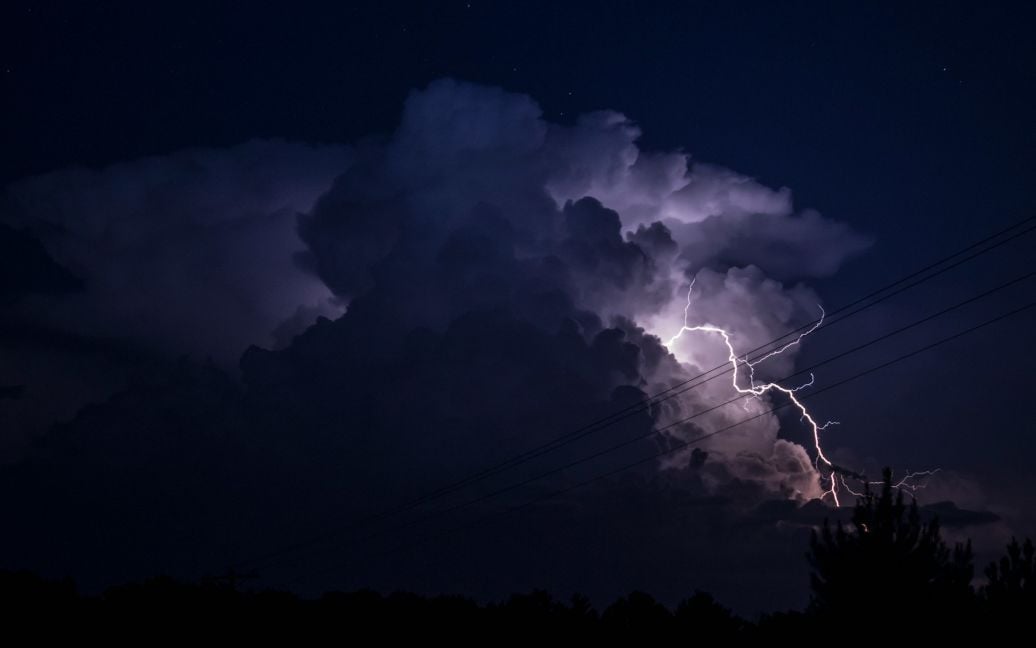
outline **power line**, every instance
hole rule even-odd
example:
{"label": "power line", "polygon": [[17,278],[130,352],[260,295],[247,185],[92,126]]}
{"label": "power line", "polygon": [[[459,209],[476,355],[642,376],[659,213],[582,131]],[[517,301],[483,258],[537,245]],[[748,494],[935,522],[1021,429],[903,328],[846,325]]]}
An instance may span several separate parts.
{"label": "power line", "polygon": [[[391,553],[407,548],[419,546],[435,539],[463,531],[520,511],[540,503],[648,463],[692,446],[742,425],[790,406],[787,402],[719,429],[679,443],[667,449],[579,482],[490,515],[481,517],[469,523],[421,539],[416,542],[397,546],[379,555]],[[811,398],[888,367],[1023,312],[1036,306],[1035,301],[899,356],[893,359],[865,370],[806,395],[798,397],[800,401]],[[291,585],[313,577],[336,571],[353,564],[349,562],[305,573],[285,584]]]}
{"label": "power line", "polygon": [[[729,363],[725,362],[581,427],[416,498],[405,501],[393,508],[363,517],[345,526],[262,555],[237,562],[234,567],[259,565],[334,538],[338,534],[349,532],[413,509],[421,505],[457,491],[467,486],[565,446],[638,414],[730,372]],[[823,331],[844,320],[1036,230],[1036,225],[1030,226],[986,247],[981,246],[1036,220],[1034,216],[1019,221],[955,252],[906,275],[832,311],[827,316],[826,325],[817,331]],[[749,351],[745,357],[758,354],[753,360],[766,354],[764,349],[781,344],[784,340],[805,331],[819,323],[819,319],[807,323]],[[938,268],[956,258],[952,264]],[[892,288],[898,288],[892,292],[881,295]],[[726,370],[709,376],[720,369]]]}
{"label": "power line", "polygon": [[[234,563],[236,567],[261,564],[334,538],[338,534],[345,533],[413,509],[516,466],[570,444],[706,383],[731,371],[727,362],[680,382],[617,411],[470,475],[418,497],[403,502],[395,507],[360,518],[345,526],[271,552]],[[823,331],[848,318],[1036,230],[1036,225],[1030,226],[986,247],[982,246],[1036,220],[1034,216],[1019,221],[936,261],[931,263],[842,306],[827,315],[826,325],[817,331]],[[775,345],[818,324],[820,320],[813,320],[749,351],[745,357],[758,354],[754,359],[766,354],[763,350]],[[938,268],[954,259],[958,259],[950,265]],[[882,295],[888,290],[899,287],[895,291]],[[726,369],[720,373],[709,376],[720,369]]]}
{"label": "power line", "polygon": [[[446,514],[488,500],[564,471],[651,437],[733,403],[754,396],[751,394],[741,394],[724,402],[696,412],[678,420],[652,430],[561,466],[464,502],[435,512],[412,523],[408,523],[404,528],[442,514]],[[912,329],[1011,286],[1036,276],[1036,271],[1032,271],[1002,284],[889,332],[822,360],[772,382],[782,383],[800,375],[806,374],[826,365]],[[811,393],[820,393],[829,387]]]}
{"label": "power line", "polygon": [[[652,437],[666,430],[671,429],[736,402],[752,396],[749,394],[740,394],[723,402],[695,412],[687,416],[594,453],[574,460],[564,465],[549,470],[474,498],[428,514],[422,517],[391,529],[369,535],[364,539],[370,539],[390,532],[394,533],[420,524],[441,515],[445,515],[494,498],[580,465]],[[773,382],[781,383],[803,374],[810,373],[814,370],[896,336],[998,292],[1036,276],[1036,271],[1032,271],[991,288],[957,303],[846,350],[831,356],[779,379]]]}
{"label": "power line", "polygon": [[[544,454],[588,435],[612,424],[644,411],[651,407],[708,382],[731,371],[725,361],[707,371],[679,382],[668,388],[614,413],[497,464],[403,505],[408,508],[456,491],[462,487]],[[901,287],[897,290],[826,323],[825,327],[816,331],[824,331],[847,318],[912,288],[1036,229],[1035,225],[1020,232],[917,281]],[[928,266],[831,312],[828,319],[914,277],[940,264],[936,263]],[[785,339],[807,330],[820,322],[818,318],[749,351],[746,356],[757,354],[751,361],[757,360],[768,352],[763,349],[781,344]],[[983,240],[984,242],[1033,219],[1030,218]],[[686,388],[680,388],[721,369],[725,370]],[[963,251],[975,248],[974,243]]]}

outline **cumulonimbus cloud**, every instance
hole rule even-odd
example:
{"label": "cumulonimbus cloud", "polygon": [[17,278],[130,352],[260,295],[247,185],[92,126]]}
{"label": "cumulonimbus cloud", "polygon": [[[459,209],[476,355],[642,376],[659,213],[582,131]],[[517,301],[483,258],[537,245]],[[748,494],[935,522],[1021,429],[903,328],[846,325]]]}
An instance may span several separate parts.
{"label": "cumulonimbus cloud", "polygon": [[[548,330],[583,312],[604,323],[621,320],[666,339],[682,326],[688,282],[700,277],[693,317],[728,328],[738,348],[751,349],[818,315],[820,301],[808,288],[785,281],[827,275],[870,244],[867,238],[812,211],[795,213],[789,189],[771,189],[733,171],[692,161],[687,154],[643,152],[637,144],[639,128],[614,111],[589,114],[570,127],[546,122],[535,102],[525,96],[444,79],[408,97],[399,129],[384,143],[358,151],[355,163],[300,221],[300,231],[309,248],[299,262],[319,275],[341,298],[378,311],[377,327],[401,332],[418,325],[442,330],[464,312],[501,307]],[[777,443],[777,421],[771,415],[705,446],[735,466],[770,462],[774,473],[795,472],[790,489],[803,497],[816,496],[816,489],[802,488],[799,460],[788,462],[785,448]],[[726,348],[713,339],[697,339],[670,350],[694,369],[710,368],[726,358]],[[687,376],[676,362],[640,369],[633,384],[648,391]],[[684,399],[682,411],[727,394],[718,382]],[[792,367],[793,350],[763,369],[777,374]],[[695,430],[728,423],[729,415],[717,414],[697,423]],[[761,475],[756,468],[733,472],[743,479]]]}
{"label": "cumulonimbus cloud", "polygon": [[91,337],[125,339],[154,352],[212,357],[231,366],[250,343],[272,344],[274,331],[301,307],[326,315],[341,312],[330,303],[328,290],[292,264],[292,255],[302,247],[294,228],[296,213],[306,211],[350,162],[346,146],[314,146],[273,140],[249,142],[227,150],[196,149],[93,169],[76,168],[28,178],[8,186],[0,199],[0,220],[40,240],[52,257],[82,282],[82,290],[56,295],[29,295],[16,305],[18,317],[36,325]]}
{"label": "cumulonimbus cloud", "polygon": [[[60,172],[16,184],[4,195],[4,221],[35,233],[56,261],[84,280],[81,294],[26,297],[17,305],[20,318],[83,335],[130,338],[159,349],[236,358],[241,348],[239,384],[213,368],[178,367],[171,376],[136,384],[56,429],[36,469],[10,473],[27,482],[45,484],[73,521],[103,505],[111,519],[133,519],[132,502],[59,486],[86,482],[99,465],[109,474],[149,477],[118,486],[159,503],[137,531],[172,544],[177,529],[204,528],[212,545],[254,546],[257,538],[288,540],[325,527],[329,501],[338,517],[381,510],[579,427],[724,361],[727,350],[713,338],[690,336],[668,349],[663,343],[683,326],[689,282],[695,277],[693,322],[725,326],[737,348],[750,349],[817,316],[818,298],[802,281],[829,274],[868,245],[867,238],[814,212],[795,212],[790,190],[770,188],[735,172],[694,161],[686,153],[642,151],[637,126],[617,112],[595,112],[570,125],[548,123],[534,99],[497,89],[442,79],[408,96],[397,131],[347,148],[257,142],[226,151],[193,151],[92,171]],[[806,449],[781,437],[777,417],[767,415],[648,468],[649,479],[667,479],[699,498],[744,498],[744,510],[775,496],[803,501],[820,494],[816,472]],[[730,382],[719,380],[604,430],[592,440],[599,447],[637,437],[612,464],[658,451],[658,445],[692,438],[769,409],[764,398],[653,434],[664,423],[732,397]],[[100,535],[94,550],[145,564],[152,559],[123,535]],[[551,466],[584,456],[588,448],[573,443],[550,455]],[[794,363],[794,348],[759,372],[783,375]],[[565,478],[580,480],[601,467],[593,462],[566,472]],[[25,542],[18,555],[47,555],[42,544]],[[59,538],[53,517],[33,537]],[[220,519],[231,507],[235,523],[195,524]],[[182,496],[175,487],[191,474],[190,492]]]}

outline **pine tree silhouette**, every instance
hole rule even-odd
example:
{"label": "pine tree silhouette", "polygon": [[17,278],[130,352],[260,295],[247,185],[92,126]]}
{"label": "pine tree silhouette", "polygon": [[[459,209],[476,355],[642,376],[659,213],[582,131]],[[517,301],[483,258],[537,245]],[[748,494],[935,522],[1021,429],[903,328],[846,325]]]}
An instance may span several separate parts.
{"label": "pine tree silhouette", "polygon": [[951,551],[941,537],[938,519],[923,522],[915,499],[908,507],[899,488],[894,495],[890,470],[886,467],[880,494],[876,495],[868,488],[857,503],[849,530],[840,523],[833,529],[826,519],[819,533],[814,529],[807,557],[812,568],[811,580],[812,596],[810,613],[837,624],[860,619],[860,614],[867,614],[871,624],[898,624],[931,620],[961,610],[971,602],[973,595],[970,584],[973,574],[971,544],[958,545]]}
{"label": "pine tree silhouette", "polygon": [[997,627],[1021,628],[1031,625],[1032,614],[1036,611],[1036,550],[1031,539],[1027,539],[1021,544],[1013,537],[1006,550],[1006,554],[998,561],[989,564],[985,571],[988,581],[981,591],[984,613],[994,621]]}

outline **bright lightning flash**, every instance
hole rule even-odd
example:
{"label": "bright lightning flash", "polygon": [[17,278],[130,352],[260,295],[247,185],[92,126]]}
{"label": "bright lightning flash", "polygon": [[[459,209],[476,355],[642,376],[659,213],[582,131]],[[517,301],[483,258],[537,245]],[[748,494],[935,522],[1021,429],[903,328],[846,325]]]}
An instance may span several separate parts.
{"label": "bright lightning flash", "polygon": [[[927,487],[927,482],[915,483],[916,479],[929,477],[940,471],[939,467],[931,470],[917,471],[912,472],[908,471],[898,482],[892,484],[892,488],[897,489],[904,489],[915,495],[917,491]],[[840,480],[845,490],[854,496],[861,497],[866,493],[857,491],[850,487],[845,478],[844,475],[840,475]],[[883,481],[869,481],[857,478],[866,485],[882,485]]]}
{"label": "bright lightning flash", "polygon": [[[665,343],[670,349],[686,333],[701,332],[717,334],[722,338],[728,350],[728,360],[732,367],[732,385],[735,391],[749,397],[760,398],[769,391],[783,393],[800,413],[800,420],[806,422],[812,433],[816,455],[813,463],[820,474],[827,473],[827,486],[821,498],[829,496],[836,507],[840,505],[838,484],[839,480],[846,491],[857,496],[861,495],[849,487],[842,473],[850,472],[833,464],[824,453],[821,442],[821,432],[830,426],[838,424],[835,420],[819,423],[796,395],[798,391],[813,384],[814,378],[811,373],[809,382],[793,388],[783,386],[775,382],[756,383],[755,367],[769,359],[801,343],[804,338],[815,331],[823,322],[825,315],[824,309],[818,305],[821,315],[814,325],[787,344],[754,360],[739,357],[735,351],[729,334],[725,329],[711,324],[689,325],[688,320],[695,280],[693,278],[688,288],[682,328]],[[916,478],[932,476],[937,470],[909,473],[894,486],[915,492],[925,486],[912,483]],[[742,372],[747,374],[747,386],[743,386]],[[862,481],[867,481],[855,475],[851,475]],[[840,478],[836,481],[836,472]]]}

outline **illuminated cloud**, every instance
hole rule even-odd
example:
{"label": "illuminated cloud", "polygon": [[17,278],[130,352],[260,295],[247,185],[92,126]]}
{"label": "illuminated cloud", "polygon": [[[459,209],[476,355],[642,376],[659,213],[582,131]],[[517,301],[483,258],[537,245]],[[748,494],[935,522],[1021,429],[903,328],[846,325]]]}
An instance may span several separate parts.
{"label": "illuminated cloud", "polygon": [[[619,113],[603,112],[588,114],[569,127],[548,123],[530,97],[444,79],[409,95],[399,129],[382,145],[369,145],[299,225],[309,249],[299,261],[319,275],[343,300],[351,300],[375,329],[369,336],[390,347],[416,325],[443,331],[465,313],[490,308],[502,309],[545,330],[555,330],[567,319],[626,323],[667,340],[682,323],[687,283],[697,274],[702,284],[694,316],[729,329],[737,349],[750,350],[819,315],[818,297],[800,284],[786,286],[781,280],[827,275],[868,246],[867,238],[812,211],[795,214],[788,189],[773,190],[735,172],[691,161],[687,154],[642,152],[637,145],[640,130]],[[818,496],[817,488],[787,487],[783,467],[777,419],[771,414],[706,444],[713,460],[742,464],[743,452],[769,463],[771,472],[732,470],[740,478],[755,479],[802,498]],[[685,365],[672,361],[649,364],[642,359],[636,375],[620,380],[650,393],[726,360],[726,346],[701,337],[670,348]],[[661,410],[662,414],[677,414],[730,398],[730,384],[718,381]],[[743,417],[745,408],[729,408],[696,421],[694,430],[720,428]],[[779,376],[793,367],[795,348],[759,367],[760,375]],[[770,406],[766,396],[745,407],[762,412]],[[645,337],[637,344],[646,359],[652,341]],[[670,467],[686,465],[685,457],[663,463]]]}
{"label": "illuminated cloud", "polygon": [[[689,281],[696,277],[695,318],[727,329],[735,347],[749,349],[817,316],[817,295],[797,281],[829,273],[866,246],[864,237],[817,214],[794,212],[789,190],[769,188],[733,172],[690,161],[686,154],[641,152],[636,127],[616,112],[594,113],[569,126],[548,123],[532,98],[445,79],[409,95],[398,130],[347,149],[261,141],[225,151],[190,151],[94,171],[64,171],[17,183],[4,194],[3,220],[33,233],[52,257],[84,281],[82,293],[27,296],[17,303],[17,317],[87,339],[120,339],[167,353],[211,354],[237,371],[187,361],[153,371],[57,428],[9,478],[24,493],[34,483],[43,503],[8,502],[15,518],[61,509],[6,549],[24,565],[58,553],[44,538],[62,538],[64,525],[86,527],[85,514],[138,521],[133,535],[106,528],[65,558],[68,569],[114,561],[131,573],[154,573],[153,555],[178,556],[181,573],[217,558],[214,547],[238,546],[237,554],[327,529],[329,501],[339,519],[388,508],[584,425],[725,361],[726,347],[707,336],[663,346],[682,325]],[[708,513],[703,520],[667,523],[668,547],[682,542],[684,525],[706,547],[712,532],[774,497],[802,501],[822,494],[810,451],[782,437],[779,420],[770,413],[634,474],[559,503],[586,537],[626,533],[627,512],[648,496],[658,511],[669,501],[654,495],[657,486]],[[551,477],[565,484],[769,409],[768,396],[716,411],[656,436],[653,429],[734,396],[730,381],[718,380],[594,434],[591,444],[570,444],[524,468],[530,474],[586,456],[587,448],[624,443],[622,451]],[[760,378],[779,376],[794,366],[795,348],[757,368]],[[204,529],[205,556],[176,544],[184,528]],[[131,500],[104,496],[115,487],[154,501],[139,521]],[[99,490],[73,488],[103,469],[113,482]],[[535,510],[542,538],[549,541],[554,508]],[[553,484],[546,480],[512,495],[516,502]],[[773,530],[759,544],[799,542]],[[803,254],[804,245],[826,245],[818,260]],[[485,507],[474,507],[457,517],[474,519]],[[210,523],[235,510],[233,522]],[[600,555],[622,554],[616,543]]]}
{"label": "illuminated cloud", "polygon": [[0,220],[36,237],[52,257],[82,282],[83,290],[70,294],[28,296],[17,305],[17,318],[37,326],[89,337],[126,340],[153,353],[213,357],[230,366],[250,343],[272,344],[274,330],[303,306],[330,315],[341,311],[330,302],[328,290],[294,266],[291,255],[303,247],[294,231],[296,213],[307,210],[350,161],[345,147],[317,147],[281,141],[254,141],[226,150],[198,149],[123,163],[99,169],[71,169],[28,178],[10,185],[0,196]]}

